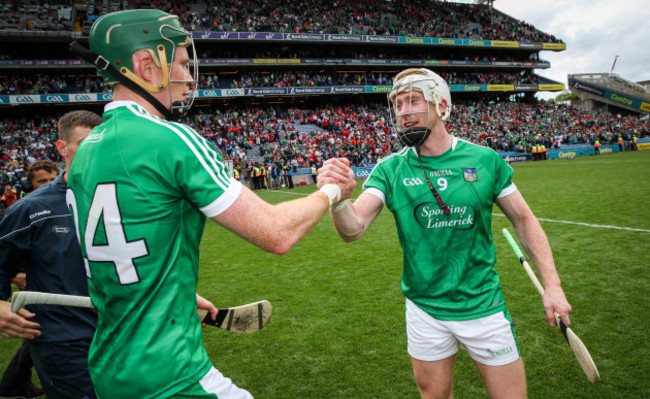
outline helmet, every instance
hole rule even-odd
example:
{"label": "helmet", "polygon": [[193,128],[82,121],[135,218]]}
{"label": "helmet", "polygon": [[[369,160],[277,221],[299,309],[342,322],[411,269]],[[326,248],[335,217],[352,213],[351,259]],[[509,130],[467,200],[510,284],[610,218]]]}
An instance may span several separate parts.
{"label": "helmet", "polygon": [[[418,145],[424,142],[431,132],[428,127],[416,127],[404,130],[397,121],[398,115],[397,108],[395,108],[395,99],[399,93],[417,91],[422,92],[426,101],[435,105],[435,109],[438,116],[442,121],[448,120],[450,114],[452,105],[450,91],[448,86],[444,79],[437,74],[425,68],[410,68],[401,72],[394,77],[392,90],[388,93],[389,109],[391,112],[391,120],[403,144],[410,146]],[[446,101],[447,105],[444,115],[440,110],[440,106],[443,98]]]}
{"label": "helmet", "polygon": [[[166,89],[170,82],[171,65],[175,58],[176,46],[191,46],[194,65],[193,79],[194,90],[196,90],[198,78],[198,64],[191,33],[184,29],[180,23],[178,17],[155,9],[137,9],[111,13],[101,16],[92,26],[89,37],[90,47],[92,51],[103,58],[120,73],[144,89],[150,92],[160,92]],[[157,58],[163,71],[163,82],[157,87],[152,86],[143,81],[133,73],[132,55],[136,50],[150,49]],[[105,68],[98,67],[97,71],[104,79],[107,84],[119,83],[122,77],[114,76]],[[189,105],[183,104],[183,108],[189,109]],[[174,104],[171,111],[180,106]],[[192,93],[190,102],[196,96]]]}
{"label": "helmet", "polygon": [[422,68],[410,68],[399,73],[393,80],[393,87],[389,94],[389,100],[393,102],[398,93],[415,90],[423,93],[427,102],[434,103],[440,103],[441,98],[446,100],[447,104],[447,112],[443,115],[438,115],[445,121],[448,117],[452,106],[450,90],[444,79],[437,74],[428,69]]}

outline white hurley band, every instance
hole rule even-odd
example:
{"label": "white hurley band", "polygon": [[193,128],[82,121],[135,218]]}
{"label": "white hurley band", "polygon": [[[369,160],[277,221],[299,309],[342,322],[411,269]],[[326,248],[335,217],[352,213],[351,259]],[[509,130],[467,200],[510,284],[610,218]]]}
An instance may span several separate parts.
{"label": "white hurley band", "polygon": [[320,191],[324,192],[328,197],[330,206],[338,202],[341,197],[341,191],[340,187],[336,184],[329,183],[324,185],[320,188]]}

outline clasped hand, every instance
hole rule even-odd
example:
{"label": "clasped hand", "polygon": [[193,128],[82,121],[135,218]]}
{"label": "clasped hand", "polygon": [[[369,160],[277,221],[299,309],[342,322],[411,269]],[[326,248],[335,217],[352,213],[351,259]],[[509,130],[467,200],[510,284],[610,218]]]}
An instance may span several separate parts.
{"label": "clasped hand", "polygon": [[356,187],[356,182],[354,174],[351,168],[349,159],[345,158],[331,158],[324,162],[323,166],[318,169],[317,187],[320,188],[326,184],[338,184],[341,190],[341,201],[348,199],[351,197]]}

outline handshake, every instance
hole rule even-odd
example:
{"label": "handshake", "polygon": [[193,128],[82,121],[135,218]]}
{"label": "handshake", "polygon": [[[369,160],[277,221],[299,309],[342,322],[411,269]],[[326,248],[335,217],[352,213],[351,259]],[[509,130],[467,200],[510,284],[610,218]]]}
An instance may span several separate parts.
{"label": "handshake", "polygon": [[[331,158],[324,162],[323,166],[318,169],[317,183],[317,187],[328,194],[330,198],[330,205],[343,202],[351,197],[356,187],[356,182],[354,174],[350,166],[350,161],[346,158]],[[331,195],[331,188],[338,192],[340,188],[340,195]],[[330,185],[337,185],[338,189],[335,187]]]}

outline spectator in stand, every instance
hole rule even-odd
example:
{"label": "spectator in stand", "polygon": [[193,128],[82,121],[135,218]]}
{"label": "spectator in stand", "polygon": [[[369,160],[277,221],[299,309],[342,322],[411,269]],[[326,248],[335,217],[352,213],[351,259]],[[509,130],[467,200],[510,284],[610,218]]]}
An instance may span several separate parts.
{"label": "spectator in stand", "polygon": [[10,185],[6,185],[2,197],[0,197],[0,202],[1,200],[4,204],[5,209],[10,207],[18,198],[17,196],[16,189]]}

